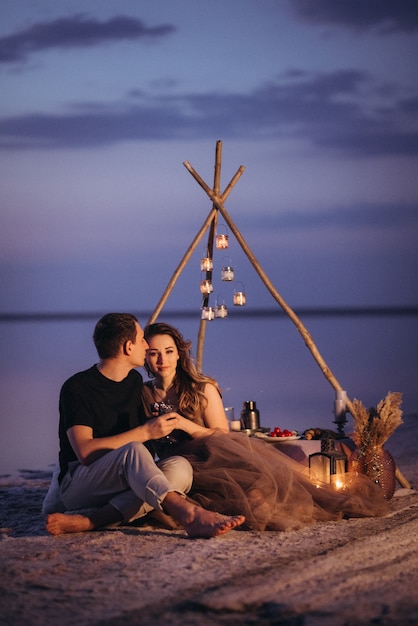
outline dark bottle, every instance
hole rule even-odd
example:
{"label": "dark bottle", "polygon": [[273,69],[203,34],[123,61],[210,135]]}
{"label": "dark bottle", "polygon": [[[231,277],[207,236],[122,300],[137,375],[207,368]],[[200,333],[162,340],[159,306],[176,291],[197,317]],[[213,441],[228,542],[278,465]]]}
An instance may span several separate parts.
{"label": "dark bottle", "polygon": [[256,407],[256,401],[246,401],[243,406],[243,410],[241,412],[241,426],[243,429],[258,430],[260,427],[260,416],[259,411]]}

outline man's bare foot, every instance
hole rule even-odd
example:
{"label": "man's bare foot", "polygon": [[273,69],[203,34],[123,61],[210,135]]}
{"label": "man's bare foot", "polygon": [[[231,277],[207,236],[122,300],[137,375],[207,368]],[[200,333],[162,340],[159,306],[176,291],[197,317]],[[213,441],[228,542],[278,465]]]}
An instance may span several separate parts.
{"label": "man's bare foot", "polygon": [[188,535],[192,538],[210,538],[224,534],[237,527],[242,525],[245,521],[245,517],[242,515],[229,516],[206,510],[200,507],[196,506],[194,512],[184,524],[184,527]]}
{"label": "man's bare foot", "polygon": [[55,513],[47,516],[46,525],[46,529],[50,534],[55,535],[70,533],[75,533],[87,531],[94,529],[94,525],[88,517],[81,515],[73,515],[67,514]]}

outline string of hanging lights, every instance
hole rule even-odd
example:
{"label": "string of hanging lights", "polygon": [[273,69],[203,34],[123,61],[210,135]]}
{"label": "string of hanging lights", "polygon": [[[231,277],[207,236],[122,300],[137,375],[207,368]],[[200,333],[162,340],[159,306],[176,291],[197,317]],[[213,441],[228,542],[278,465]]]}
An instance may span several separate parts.
{"label": "string of hanging lights", "polygon": [[[213,271],[214,265],[211,250],[213,246],[209,245],[200,261],[201,278],[200,283],[200,291],[203,296],[203,300],[201,310],[201,320],[211,321],[216,318],[225,319],[228,315],[228,309],[224,300],[218,294],[214,307],[209,305],[209,296],[214,292],[213,277]],[[222,224],[217,230],[215,238],[215,249],[224,251],[229,248],[229,239],[228,230],[226,226]],[[234,281],[235,275],[232,259],[230,257],[225,258],[221,270],[221,281],[225,283],[230,283]],[[234,306],[246,306],[246,296],[243,283],[241,281],[234,283],[233,302]]]}

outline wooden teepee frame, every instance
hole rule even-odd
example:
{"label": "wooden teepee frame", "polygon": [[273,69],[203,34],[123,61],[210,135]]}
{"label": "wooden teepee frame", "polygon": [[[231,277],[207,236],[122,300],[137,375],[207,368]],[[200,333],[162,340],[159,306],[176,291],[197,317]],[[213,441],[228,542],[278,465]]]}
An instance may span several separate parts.
{"label": "wooden teepee frame", "polygon": [[[218,141],[216,145],[214,179],[213,189],[206,183],[186,160],[184,165],[196,181],[204,190],[212,202],[212,208],[201,228],[198,232],[172,276],[162,296],[147,323],[154,323],[159,315],[178,279],[209,227],[208,243],[207,248],[209,257],[212,258],[214,239],[219,212],[223,218],[265,286],[282,309],[291,319],[327,380],[336,391],[344,390],[326,363],[319,351],[306,327],[292,309],[281,296],[268,277],[225,208],[224,203],[235,185],[245,170],[245,166],[240,166],[223,193],[220,192],[220,180],[222,153],[222,142]],[[196,356],[197,367],[201,369],[207,319],[201,319],[199,329]],[[397,469],[397,478],[402,486],[407,487],[411,486]],[[351,401],[347,396],[346,408],[353,416],[353,406]],[[203,307],[208,305],[209,295],[203,297]],[[207,278],[211,281],[212,271],[206,271]]]}
{"label": "wooden teepee frame", "polygon": [[[148,321],[148,324],[155,322],[173,289],[177,280],[202,239],[208,228],[210,229],[208,239],[208,256],[212,257],[214,237],[219,213],[220,213],[262,281],[275,300],[292,321],[301,335],[306,345],[325,376],[335,390],[342,390],[343,388],[331,371],[324,360],[307,329],[297,315],[282,297],[267,276],[232,219],[226,210],[224,204],[232,189],[244,171],[244,166],[240,166],[235,175],[230,182],[223,193],[220,193],[220,181],[222,142],[218,141],[216,145],[214,183],[211,189],[193,168],[188,161],[183,162],[185,166],[197,182],[203,189],[212,201],[212,208],[204,223],[187,250],[183,258],[173,274],[161,298]],[[207,320],[202,319],[200,324],[196,354],[197,367],[201,368],[206,325]],[[347,409],[352,414],[352,406],[351,401],[347,400]],[[204,296],[203,306],[207,305],[208,296]],[[211,270],[207,274],[207,278],[211,280]]]}

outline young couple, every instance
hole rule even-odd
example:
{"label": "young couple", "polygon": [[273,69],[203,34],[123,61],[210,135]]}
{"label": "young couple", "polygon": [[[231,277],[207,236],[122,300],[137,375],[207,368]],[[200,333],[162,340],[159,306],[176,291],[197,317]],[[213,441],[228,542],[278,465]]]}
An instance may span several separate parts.
{"label": "young couple", "polygon": [[91,530],[118,523],[133,521],[155,509],[169,516],[182,526],[190,537],[212,537],[225,533],[245,522],[242,515],[224,515],[204,509],[184,495],[191,489],[193,477],[192,467],[186,459],[175,455],[157,462],[149,450],[150,442],[167,436],[176,428],[183,425],[183,418],[174,413],[153,417],[147,420],[144,414],[142,397],[143,381],[136,368],[144,365],[148,345],[137,319],[131,314],[110,313],[96,323],[93,339],[99,356],[99,362],[87,370],[76,374],[65,382],[60,393],[59,455],[60,473],[58,479],[61,499],[67,511],[91,509],[92,514],[51,513],[47,516],[46,527],[52,535]]}
{"label": "young couple", "polygon": [[[141,517],[154,508],[165,512],[182,525],[190,536],[214,536],[238,527],[254,530],[283,530],[294,529],[319,521],[351,516],[379,515],[386,511],[386,504],[379,488],[368,479],[359,479],[343,493],[337,493],[328,487],[318,488],[312,485],[304,467],[261,440],[229,431],[218,384],[215,380],[198,372],[193,363],[190,343],[172,326],[160,322],[147,326],[144,333],[135,318],[129,314],[109,314],[97,323],[94,338],[100,359],[98,365],[69,379],[62,388],[60,400],[60,484],[62,500],[68,510],[95,506],[95,512],[90,516],[54,514],[47,518],[47,529],[53,534],[86,530]],[[151,379],[144,384],[135,368],[144,364]],[[193,500],[183,497],[186,492]]]}

